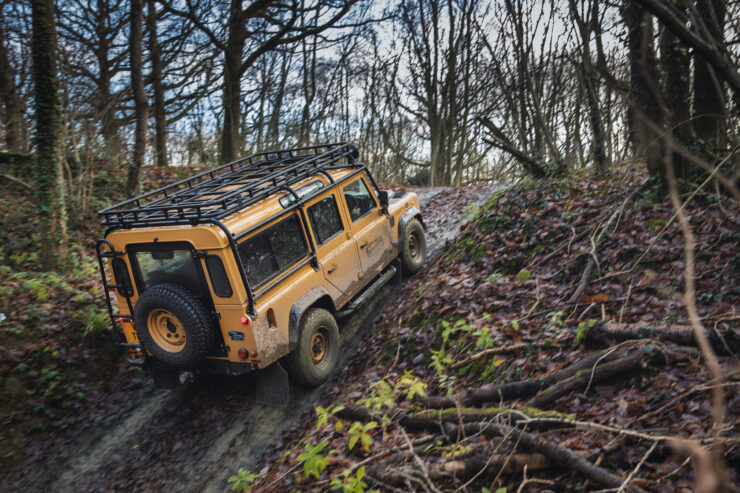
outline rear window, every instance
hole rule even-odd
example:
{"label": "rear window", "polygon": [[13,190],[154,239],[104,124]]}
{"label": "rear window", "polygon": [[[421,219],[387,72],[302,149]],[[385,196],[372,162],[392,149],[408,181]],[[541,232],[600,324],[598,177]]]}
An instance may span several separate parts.
{"label": "rear window", "polygon": [[142,291],[156,285],[164,283],[174,283],[182,286],[197,295],[202,295],[202,282],[193,255],[192,250],[178,247],[163,246],[136,249],[135,256],[139,272],[139,277],[142,284]]}
{"label": "rear window", "polygon": [[258,288],[281,272],[292,266],[307,255],[308,251],[304,235],[296,213],[292,215],[241,243],[238,248],[242,263],[247,275],[249,283],[252,288]]}

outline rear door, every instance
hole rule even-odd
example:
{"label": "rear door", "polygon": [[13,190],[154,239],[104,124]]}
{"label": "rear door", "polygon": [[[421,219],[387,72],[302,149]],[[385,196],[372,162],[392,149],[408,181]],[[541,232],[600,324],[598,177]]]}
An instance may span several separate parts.
{"label": "rear door", "polygon": [[372,193],[364,173],[357,178],[342,186],[343,197],[351,224],[352,235],[357,243],[360,259],[360,263],[364,278],[368,279],[373,277],[382,270],[391,247],[390,238],[390,227],[387,217],[383,214],[376,196]]}
{"label": "rear door", "polygon": [[361,271],[355,242],[348,234],[349,228],[343,219],[339,209],[340,202],[335,191],[310,203],[306,208],[307,214],[313,233],[317,249],[317,256],[325,278],[339,291],[343,294],[342,298],[347,299],[357,291],[359,275]]}

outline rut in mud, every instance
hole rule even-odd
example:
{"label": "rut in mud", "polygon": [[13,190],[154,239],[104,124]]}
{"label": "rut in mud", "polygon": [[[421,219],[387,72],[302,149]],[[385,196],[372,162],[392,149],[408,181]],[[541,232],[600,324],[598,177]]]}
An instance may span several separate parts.
{"label": "rut in mud", "polygon": [[[119,404],[102,416],[90,416],[90,426],[70,436],[25,470],[25,475],[9,482],[12,490],[90,491],[147,490],[192,491],[224,491],[227,487],[226,479],[240,467],[256,470],[270,441],[278,438],[322,392],[322,388],[307,389],[291,385],[291,400],[288,408],[276,408],[254,403],[255,386],[249,375],[241,377],[201,376],[175,391],[156,391],[146,377],[133,379],[130,388],[116,397]],[[487,198],[500,187],[492,184],[457,188],[417,189],[427,228],[427,241],[430,257],[439,252],[446,242],[454,238],[462,225]],[[356,352],[361,337],[395,295],[403,296],[402,286],[388,285],[354,315],[339,325],[343,341],[342,362]]]}

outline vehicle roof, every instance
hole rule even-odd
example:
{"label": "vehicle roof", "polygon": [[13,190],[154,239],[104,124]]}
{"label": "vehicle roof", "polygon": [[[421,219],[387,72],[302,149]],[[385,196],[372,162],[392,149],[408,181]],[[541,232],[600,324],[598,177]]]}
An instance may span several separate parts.
{"label": "vehicle roof", "polygon": [[[252,227],[274,217],[286,209],[280,203],[280,199],[292,195],[287,191],[276,193],[261,201],[251,205],[221,220],[227,228],[234,234],[239,234]],[[291,186],[295,190],[296,190],[318,180],[322,182],[325,187],[331,184],[329,179],[321,173],[317,173]],[[342,169],[333,169],[328,171],[334,181],[338,181],[357,170],[353,168],[344,168]]]}
{"label": "vehicle roof", "polygon": [[99,213],[104,219],[103,224],[113,229],[137,229],[167,226],[193,226],[209,224],[222,225],[221,220],[229,223],[232,234],[280,211],[279,198],[295,193],[296,188],[319,178],[325,185],[345,173],[365,167],[357,162],[358,150],[354,145],[346,143],[332,144],[258,153],[207,171],[103,209]]}
{"label": "vehicle roof", "polygon": [[[200,225],[172,225],[149,227],[139,227],[114,231],[108,237],[112,242],[121,246],[125,244],[150,243],[156,238],[162,241],[189,241],[199,248],[211,249],[224,247],[228,245],[228,239],[220,228],[213,224],[204,224]],[[232,235],[239,235],[259,224],[276,217],[282,212],[286,210],[280,203],[281,198],[288,196],[291,192],[284,191],[274,194],[237,212],[225,218],[221,221]],[[294,184],[291,188],[298,190],[302,187],[318,180],[322,182],[326,188],[330,183],[329,179],[323,174],[318,173]],[[336,183],[356,171],[356,168],[329,169],[328,173]]]}

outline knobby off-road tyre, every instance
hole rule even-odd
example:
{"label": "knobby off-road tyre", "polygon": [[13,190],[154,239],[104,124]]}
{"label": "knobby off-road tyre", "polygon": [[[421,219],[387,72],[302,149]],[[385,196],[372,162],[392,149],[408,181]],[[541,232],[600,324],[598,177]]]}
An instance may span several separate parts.
{"label": "knobby off-road tyre", "polygon": [[426,248],[425,233],[422,224],[418,219],[415,218],[410,220],[405,229],[402,247],[401,257],[403,272],[407,275],[412,275],[417,273],[422,267],[426,259]]}
{"label": "knobby off-road tyre", "polygon": [[287,357],[287,370],[293,380],[303,385],[315,387],[326,381],[337,364],[339,358],[340,342],[339,330],[335,319],[329,311],[319,308],[310,308],[302,317],[299,328],[298,346]]}
{"label": "knobby off-road tyre", "polygon": [[212,320],[207,309],[193,293],[177,284],[163,283],[145,290],[139,298],[134,309],[134,322],[140,338],[144,346],[156,359],[174,369],[186,368],[203,360],[214,344],[215,334]]}

